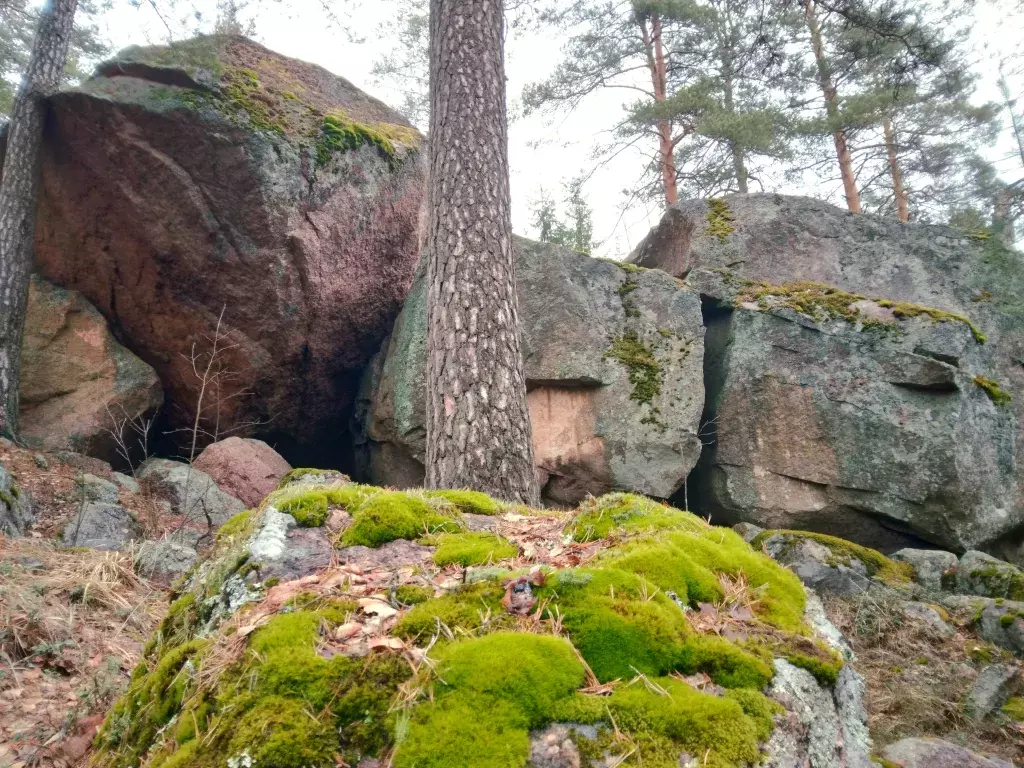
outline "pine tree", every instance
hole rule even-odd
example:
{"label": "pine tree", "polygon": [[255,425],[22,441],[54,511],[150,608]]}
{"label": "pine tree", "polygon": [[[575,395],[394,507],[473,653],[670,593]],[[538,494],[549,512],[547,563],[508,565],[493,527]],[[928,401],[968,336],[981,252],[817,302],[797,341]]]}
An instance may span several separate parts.
{"label": "pine tree", "polygon": [[[528,109],[571,110],[597,89],[613,88],[640,95],[629,107],[610,151],[643,143],[657,148],[649,167],[656,182],[648,185],[651,198],[656,188],[666,206],[678,201],[680,184],[691,194],[748,190],[751,161],[786,158],[789,132],[785,113],[783,51],[793,19],[787,5],[773,0],[635,0],[624,3],[574,3],[566,12],[545,14],[546,22],[566,27],[568,34],[563,60],[551,78],[526,88],[523,99]],[[645,85],[638,85],[641,71]]]}
{"label": "pine tree", "polygon": [[[16,84],[26,69],[31,53],[34,36],[39,23],[39,10],[26,0],[0,0],[0,125],[5,121],[12,107],[16,93]],[[102,39],[98,30],[90,21],[99,10],[93,4],[80,2],[76,16],[76,24],[62,82],[66,84],[80,80],[87,74],[85,70],[91,62],[97,61],[109,52],[109,48]]]}
{"label": "pine tree", "polygon": [[77,0],[49,0],[41,13],[38,30],[22,87],[14,102],[3,167],[0,176],[0,434],[17,435],[20,374],[20,352],[33,254],[36,207],[40,179],[42,134],[47,110],[47,100],[59,87],[71,42]]}
{"label": "pine tree", "polygon": [[503,33],[504,12],[501,0],[430,0],[430,103],[428,264],[427,485],[434,488],[467,488],[484,491],[500,499],[536,505],[539,500],[533,465],[531,431],[520,343],[514,261],[512,247]]}

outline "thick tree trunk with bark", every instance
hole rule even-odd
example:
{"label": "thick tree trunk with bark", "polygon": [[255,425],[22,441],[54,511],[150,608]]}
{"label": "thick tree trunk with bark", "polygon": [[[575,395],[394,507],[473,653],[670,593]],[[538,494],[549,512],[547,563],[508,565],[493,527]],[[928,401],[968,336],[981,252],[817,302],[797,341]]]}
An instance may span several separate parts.
{"label": "thick tree trunk with bark", "polygon": [[902,178],[902,174],[899,166],[894,132],[891,120],[886,117],[883,122],[884,137],[896,204],[898,219],[903,222],[909,222],[909,206]]}
{"label": "thick tree trunk with bark", "polygon": [[[650,72],[655,102],[664,102],[667,94],[667,72],[662,35],[662,26],[660,18],[656,13],[650,16],[651,26],[649,31],[646,18],[641,18],[639,22],[643,43],[647,52],[648,68]],[[670,120],[662,119],[657,122],[659,145],[659,159],[666,207],[678,203],[678,193],[674,157],[674,143],[672,137]]]}
{"label": "thick tree trunk with bark", "polygon": [[502,0],[430,0],[430,85],[428,279],[427,482],[431,488],[472,488],[507,501],[537,504],[539,500],[533,465],[531,433],[520,342],[512,240],[507,145]]}
{"label": "thick tree trunk with bark", "polygon": [[805,16],[810,33],[812,45],[819,76],[819,81],[826,107],[826,112],[833,129],[834,143],[848,208],[851,212],[860,213],[862,208],[853,168],[852,156],[848,145],[846,133],[840,124],[840,118],[837,92],[824,50],[820,29],[814,8],[814,0],[805,0]]}
{"label": "thick tree trunk with bark", "polygon": [[50,0],[43,10],[24,82],[13,106],[0,185],[0,434],[16,436],[19,404],[20,364],[20,349],[25,317],[30,272],[32,267],[36,206],[39,185],[42,135],[47,107],[47,98],[58,89],[69,49],[77,0]]}

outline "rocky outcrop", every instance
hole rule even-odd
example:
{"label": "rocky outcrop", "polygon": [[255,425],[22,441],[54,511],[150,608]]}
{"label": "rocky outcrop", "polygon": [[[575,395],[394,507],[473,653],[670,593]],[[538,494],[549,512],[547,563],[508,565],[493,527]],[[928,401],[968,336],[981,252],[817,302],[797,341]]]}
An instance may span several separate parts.
{"label": "rocky outcrop", "polygon": [[[821,606],[806,594],[793,574],[750,548],[739,536],[691,514],[621,492],[589,500],[570,514],[508,507],[473,492],[392,491],[298,470],[256,510],[238,515],[219,531],[212,553],[185,576],[126,691],[97,735],[93,765],[111,768],[141,764],[211,766],[352,765],[601,768],[636,754],[652,765],[729,767],[751,765],[868,768],[871,751],[859,678],[833,643],[836,632],[819,633]],[[470,531],[468,516],[490,516],[494,533]],[[342,510],[349,519],[335,531],[330,521]],[[359,565],[347,558],[346,550],[361,549]],[[522,575],[512,579],[506,567],[514,564]]]}
{"label": "rocky outcrop", "polygon": [[46,279],[81,292],[109,319],[119,337],[157,371],[166,389],[172,426],[192,426],[202,384],[192,365],[196,355],[202,372],[217,340],[218,354],[211,372],[219,385],[207,390],[202,406],[203,423],[277,434],[292,447],[338,443],[360,371],[390,328],[409,287],[418,255],[417,237],[424,180],[418,150],[421,136],[397,113],[320,67],[285,58],[239,36],[212,36],[163,47],[126,49],[80,86],[54,97],[45,137],[42,190],[36,229],[36,259]]}
{"label": "rocky outcrop", "polygon": [[[517,239],[515,245],[519,311],[537,471],[545,500],[561,504],[576,504],[589,493],[595,496],[614,488],[633,490],[657,497],[667,497],[679,490],[701,451],[697,428],[703,401],[701,378],[703,332],[697,296],[660,272],[630,268],[577,254],[563,248]],[[403,487],[422,485],[425,442],[426,282],[420,271],[390,339],[364,381],[361,414],[369,476],[376,482]]]}
{"label": "rocky outcrop", "polygon": [[232,436],[207,446],[192,465],[209,475],[223,491],[237,498],[249,507],[255,507],[267,495],[276,488],[280,481],[293,468],[275,450],[262,441]]}
{"label": "rocky outcrop", "polygon": [[709,443],[691,485],[691,504],[718,520],[828,532],[890,552],[923,539],[953,550],[1016,545],[1016,532],[1024,523],[1024,442],[1021,421],[1024,387],[1023,267],[1018,256],[992,242],[973,239],[941,226],[905,225],[891,219],[852,215],[820,201],[774,195],[753,195],[685,203],[670,210],[630,259],[683,278],[705,298],[707,408],[704,418]]}
{"label": "rocky outcrop", "polygon": [[[115,340],[104,317],[78,292],[59,288],[34,275],[30,285],[22,349],[20,437],[27,446],[48,451],[71,450],[111,461],[123,462],[114,436],[118,424],[128,420],[136,423],[153,415],[163,403],[162,386],[154,370]],[[129,427],[125,443],[134,446],[136,437]]]}

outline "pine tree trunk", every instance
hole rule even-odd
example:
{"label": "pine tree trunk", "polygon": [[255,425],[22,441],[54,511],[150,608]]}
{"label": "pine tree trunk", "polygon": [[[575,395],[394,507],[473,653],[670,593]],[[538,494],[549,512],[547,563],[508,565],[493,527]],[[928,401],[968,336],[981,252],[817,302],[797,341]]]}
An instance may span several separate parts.
{"label": "pine tree trunk", "polygon": [[833,128],[834,143],[848,208],[852,213],[860,213],[862,209],[859,192],[856,183],[852,159],[845,130],[840,124],[840,118],[837,92],[825,54],[820,29],[814,9],[814,0],[805,0],[805,15],[811,37],[813,50],[819,75],[819,82],[822,91],[829,120]]}
{"label": "pine tree trunk", "polygon": [[[662,102],[666,99],[667,89],[667,69],[662,38],[662,26],[660,17],[654,13],[651,17],[651,28],[649,32],[645,18],[639,21],[643,42],[647,52],[648,66],[651,76],[655,102]],[[674,151],[670,120],[664,119],[657,122],[659,141],[659,159],[666,207],[676,204],[678,200],[678,193],[674,161]]]}
{"label": "pine tree trunk", "polygon": [[18,424],[21,340],[24,326],[29,280],[32,265],[36,207],[40,176],[42,136],[48,99],[59,87],[70,44],[77,0],[49,0],[43,11],[23,85],[13,105],[6,150],[0,182],[0,434],[16,436]]}
{"label": "pine tree trunk", "polygon": [[427,483],[431,488],[471,488],[510,502],[538,503],[519,329],[514,259],[512,249],[506,115],[502,0],[431,0],[429,177],[428,278]]}
{"label": "pine tree trunk", "polygon": [[894,133],[891,121],[888,117],[883,120],[884,136],[889,166],[893,183],[894,194],[897,207],[897,216],[900,221],[909,222],[909,210],[907,198],[902,179],[902,174],[898,162]]}
{"label": "pine tree trunk", "polygon": [[[743,147],[733,139],[730,143],[734,174],[737,182],[738,192],[744,194],[748,193],[748,172],[745,166],[745,160]],[[730,114],[734,114],[733,85],[733,79],[731,74],[724,79],[724,104],[726,112]],[[727,68],[731,70],[732,65],[731,58],[726,62]]]}

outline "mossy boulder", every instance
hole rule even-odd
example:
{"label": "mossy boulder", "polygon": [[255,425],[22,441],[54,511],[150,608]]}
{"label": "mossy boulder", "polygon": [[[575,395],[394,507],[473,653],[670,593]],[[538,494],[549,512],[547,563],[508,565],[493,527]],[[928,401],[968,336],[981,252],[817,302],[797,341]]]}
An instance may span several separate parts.
{"label": "mossy boulder", "polygon": [[[730,532],[684,512],[624,493],[593,500],[569,514],[523,509],[495,517],[495,533],[461,532],[464,512],[443,494],[394,491],[321,477],[325,482],[285,483],[255,510],[239,514],[222,527],[212,553],[179,584],[167,616],[149,643],[128,690],[111,710],[95,741],[97,766],[308,768],[377,759],[400,768],[526,768],[551,729],[567,734],[562,747],[581,768],[615,764],[674,768],[695,754],[710,768],[740,768],[791,756],[776,744],[793,746],[797,760],[808,758],[810,746],[793,692],[773,693],[780,663],[830,723],[857,716],[849,695],[832,692],[851,672],[838,652],[804,620],[806,596],[797,578]],[[407,514],[424,526],[419,540],[438,546],[439,564],[357,567],[344,563],[345,534],[358,529],[407,534]],[[583,568],[557,561],[544,567],[499,540],[527,537],[534,551],[558,552],[566,547],[560,531],[595,531],[583,523],[605,513],[617,522],[583,544],[595,555]],[[333,561],[310,562],[284,577],[267,577],[269,565],[288,559],[296,532],[319,535],[339,551]],[[285,508],[307,508],[312,498],[351,517],[349,528],[299,527]],[[505,565],[473,583],[450,576],[484,550]],[[868,746],[850,738],[837,753],[844,759],[866,758]],[[473,509],[489,505],[476,496]]]}
{"label": "mossy boulder", "polygon": [[1015,533],[1024,523],[1024,429],[1024,367],[1024,263],[1019,252],[944,226],[899,222],[894,217],[856,216],[819,200],[770,194],[730,195],[715,201],[691,200],[672,207],[628,260],[641,267],[658,268],[682,279],[705,298],[706,447],[688,486],[688,501],[720,523],[751,522],[766,528],[806,529],[837,535],[887,553],[925,543],[956,551],[1018,545]]}
{"label": "mossy boulder", "polygon": [[[681,488],[701,449],[697,426],[704,402],[702,381],[703,341],[699,296],[660,272],[625,268],[614,262],[591,258],[562,247],[516,238],[514,244],[519,314],[537,471],[546,501],[572,507],[587,497],[623,487],[666,499]],[[424,474],[427,283],[421,268],[391,336],[364,376],[360,405],[363,472],[375,482],[404,488],[422,485]]]}
{"label": "mossy boulder", "polygon": [[275,444],[291,451],[328,444],[343,435],[359,372],[387,334],[409,288],[418,257],[419,210],[425,188],[420,135],[396,112],[325,69],[279,55],[238,35],[214,35],[162,46],[126,48],[79,86],[54,96],[43,152],[43,177],[34,247],[39,269],[49,281],[78,291],[112,322],[115,335],[155,369],[165,387],[172,427],[192,427],[201,380],[192,370],[192,354],[206,359],[219,326],[219,369],[226,372],[220,397],[203,401],[204,419],[272,436]]}

